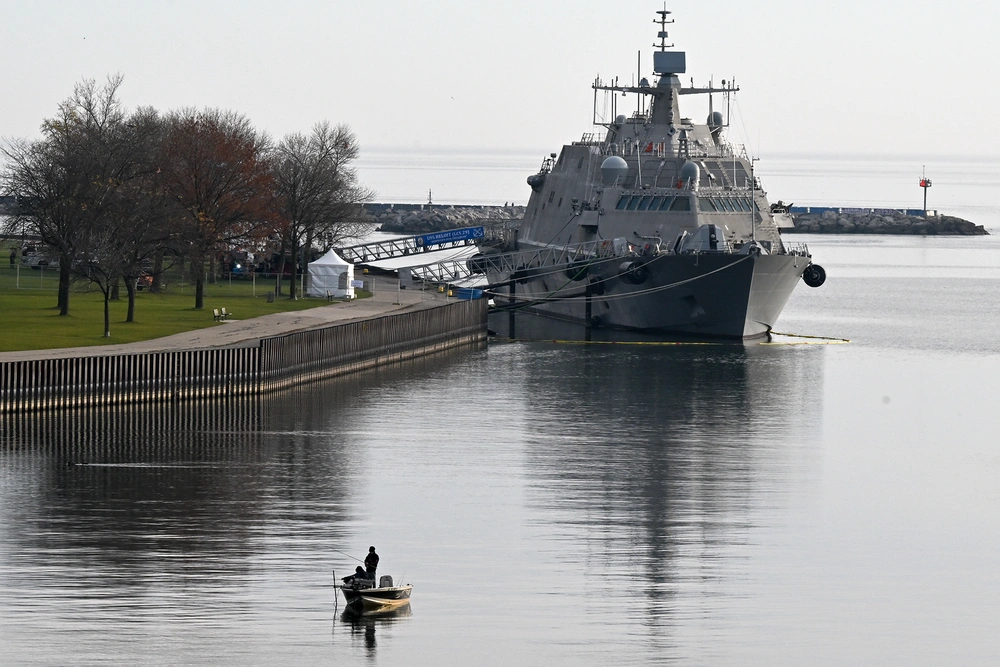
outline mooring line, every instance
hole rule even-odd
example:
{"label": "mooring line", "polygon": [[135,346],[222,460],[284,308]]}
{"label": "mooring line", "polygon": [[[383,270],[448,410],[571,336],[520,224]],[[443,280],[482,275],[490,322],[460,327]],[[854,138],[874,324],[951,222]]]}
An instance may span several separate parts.
{"label": "mooring line", "polygon": [[799,338],[812,339],[824,341],[828,341],[832,343],[851,343],[850,339],[835,337],[786,333],[771,331],[770,334],[774,336],[781,336],[793,338]]}

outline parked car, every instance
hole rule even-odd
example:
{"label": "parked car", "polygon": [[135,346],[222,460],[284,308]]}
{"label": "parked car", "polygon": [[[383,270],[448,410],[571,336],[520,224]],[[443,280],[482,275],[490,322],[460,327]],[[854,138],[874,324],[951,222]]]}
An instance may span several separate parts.
{"label": "parked car", "polygon": [[59,269],[58,259],[46,252],[39,246],[34,244],[30,244],[23,247],[21,253],[21,263],[31,267],[33,269],[41,270],[45,268],[50,269]]}

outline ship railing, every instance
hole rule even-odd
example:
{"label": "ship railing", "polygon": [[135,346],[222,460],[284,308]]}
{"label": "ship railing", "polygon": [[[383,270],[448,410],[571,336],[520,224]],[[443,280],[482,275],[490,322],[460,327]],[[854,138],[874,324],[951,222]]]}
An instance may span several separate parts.
{"label": "ship railing", "polygon": [[805,243],[794,242],[794,243],[783,242],[786,254],[793,255],[797,255],[807,257],[811,256],[810,255],[807,244]]}

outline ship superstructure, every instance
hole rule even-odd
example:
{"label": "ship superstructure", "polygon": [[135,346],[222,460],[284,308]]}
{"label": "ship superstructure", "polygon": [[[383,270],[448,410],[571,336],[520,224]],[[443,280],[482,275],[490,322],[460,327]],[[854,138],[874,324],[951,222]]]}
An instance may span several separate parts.
{"label": "ship superstructure", "polygon": [[[594,124],[604,132],[589,134],[545,158],[539,172],[527,178],[532,191],[516,241],[515,269],[507,276],[487,275],[494,286],[508,278],[506,289],[497,290],[498,300],[513,307],[592,326],[670,336],[746,338],[768,334],[800,276],[816,287],[826,278],[803,244],[784,244],[765,194],[755,176],[752,158],[724,138],[728,117],[713,107],[716,98],[728,106],[738,88],[732,81],[700,87],[683,87],[679,76],[686,73],[686,54],[667,45],[670,11],[658,11],[659,41],[653,54],[653,84],[643,77],[631,85],[594,81]],[[703,124],[682,116],[681,98],[690,95],[709,95],[709,115]],[[636,99],[630,114],[617,112]],[[555,265],[544,258],[555,256],[562,258]]]}

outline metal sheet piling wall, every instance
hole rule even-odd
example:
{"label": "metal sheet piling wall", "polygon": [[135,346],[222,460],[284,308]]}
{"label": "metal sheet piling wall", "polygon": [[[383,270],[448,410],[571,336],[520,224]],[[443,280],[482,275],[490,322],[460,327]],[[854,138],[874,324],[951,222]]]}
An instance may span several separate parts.
{"label": "metal sheet piling wall", "polygon": [[255,395],[483,340],[486,336],[487,304],[482,300],[458,301],[438,307],[354,322],[264,339],[256,346],[177,351],[124,355],[39,359],[0,363],[0,413],[29,412],[57,409]]}
{"label": "metal sheet piling wall", "polygon": [[81,407],[254,394],[257,390],[257,369],[260,351],[257,347],[247,348],[224,348],[143,354],[42,359],[0,363],[0,412],[33,411],[64,408]]}
{"label": "metal sheet piling wall", "polygon": [[488,305],[484,299],[457,302],[435,308],[353,322],[327,328],[311,330],[263,340],[261,346],[261,382],[263,391],[270,391],[411,358],[461,345],[465,345],[486,339]]}

